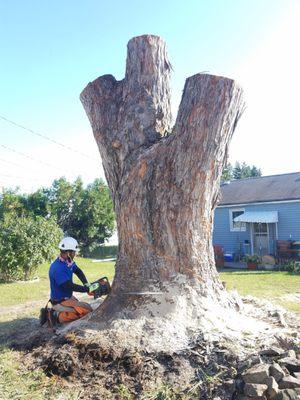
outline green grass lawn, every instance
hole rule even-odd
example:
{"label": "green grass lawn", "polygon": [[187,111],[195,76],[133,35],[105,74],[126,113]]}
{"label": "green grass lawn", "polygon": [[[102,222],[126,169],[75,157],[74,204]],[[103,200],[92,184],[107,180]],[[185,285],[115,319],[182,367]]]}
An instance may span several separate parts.
{"label": "green grass lawn", "polygon": [[[49,263],[45,263],[39,267],[38,274],[40,279],[32,282],[20,282],[5,284],[0,284],[0,344],[6,342],[10,338],[12,334],[21,330],[26,331],[30,328],[33,318],[37,319],[39,315],[39,309],[45,305],[49,298],[49,281],[48,277]],[[76,259],[77,264],[84,272],[88,280],[92,282],[103,276],[107,276],[111,283],[114,275],[114,262],[92,262],[92,260],[80,258]],[[80,283],[76,276],[74,276],[74,282]],[[89,296],[85,295],[88,301],[90,300]]]}
{"label": "green grass lawn", "polygon": [[[49,299],[49,284],[48,275],[49,263],[39,266],[39,281],[23,283],[0,284],[0,344],[2,343],[0,350],[0,399],[50,399],[57,400],[62,393],[65,400],[77,400],[80,393],[76,388],[68,389],[62,386],[62,382],[56,378],[49,378],[40,370],[28,371],[21,361],[21,353],[9,350],[5,344],[11,333],[22,330],[26,331],[31,318],[38,318],[39,308]],[[300,275],[291,274],[286,272],[250,271],[225,271],[220,273],[221,280],[226,282],[228,290],[236,289],[242,295],[251,295],[270,300],[285,307],[289,310],[300,313],[300,302],[292,298],[296,294],[300,295]],[[114,262],[98,262],[94,263],[88,259],[76,258],[77,263],[91,282],[102,276],[107,276],[111,282],[114,275]],[[129,398],[125,396],[120,396],[120,399]],[[290,296],[287,301],[284,296]]]}
{"label": "green grass lawn", "polygon": [[[40,266],[38,271],[39,279],[38,281],[20,283],[20,282],[5,284],[0,284],[0,307],[21,304],[32,301],[44,300],[46,302],[49,298],[49,281],[48,277],[49,263],[45,263]],[[114,273],[114,262],[92,262],[92,260],[77,257],[76,260],[77,265],[83,270],[88,280],[91,282],[103,276],[107,276],[110,281],[113,279]],[[74,282],[80,283],[75,275],[74,277]]]}
{"label": "green grass lawn", "polygon": [[257,297],[266,299],[283,306],[288,310],[300,313],[300,301],[294,296],[294,300],[291,299],[294,295],[300,296],[300,274],[294,274],[286,272],[262,271],[248,271],[241,270],[237,271],[223,272],[220,273],[222,281],[226,281],[226,286],[228,290],[236,289],[240,295],[251,295]]}
{"label": "green grass lawn", "polygon": [[[226,282],[228,290],[236,289],[242,295],[251,295],[273,301],[286,306],[289,310],[300,312],[300,302],[296,300],[294,301],[284,301],[283,296],[291,294],[296,294],[300,295],[300,275],[286,272],[234,270],[236,271],[224,271],[220,272],[221,280]],[[0,307],[10,306],[23,304],[29,302],[47,301],[49,297],[49,282],[48,275],[49,263],[45,263],[39,267],[39,281],[23,283],[19,282],[6,284],[0,284]],[[78,258],[75,259],[78,265],[84,272],[88,280],[91,282],[102,276],[107,276],[111,282],[114,275],[114,262],[93,262],[89,259]],[[74,281],[80,283],[75,276]]]}

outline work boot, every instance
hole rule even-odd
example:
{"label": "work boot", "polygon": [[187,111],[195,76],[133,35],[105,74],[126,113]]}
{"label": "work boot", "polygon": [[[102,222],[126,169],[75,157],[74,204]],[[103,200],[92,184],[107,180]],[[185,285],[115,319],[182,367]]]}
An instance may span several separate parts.
{"label": "work boot", "polygon": [[41,308],[40,311],[39,320],[40,326],[43,326],[47,321],[47,315],[48,309],[46,308]]}
{"label": "work boot", "polygon": [[48,324],[50,328],[54,328],[58,323],[58,315],[56,311],[51,308],[52,309],[48,310],[48,316],[47,314],[48,320]]}

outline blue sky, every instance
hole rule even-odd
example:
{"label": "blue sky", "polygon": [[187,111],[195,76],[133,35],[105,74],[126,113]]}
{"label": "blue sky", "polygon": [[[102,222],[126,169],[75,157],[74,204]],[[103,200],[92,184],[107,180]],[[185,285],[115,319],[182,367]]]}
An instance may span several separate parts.
{"label": "blue sky", "polygon": [[[0,75],[0,115],[31,129],[82,151],[91,158],[86,158],[50,143],[0,119],[0,144],[7,148],[0,147],[0,186],[20,186],[22,190],[32,190],[41,185],[50,185],[53,179],[64,175],[70,180],[81,174],[86,183],[103,174],[97,150],[87,118],[79,100],[79,94],[88,82],[103,74],[111,73],[118,79],[122,79],[124,74],[127,41],[134,36],[146,33],[159,35],[166,40],[170,59],[174,69],[172,80],[174,111],[179,103],[185,79],[189,76],[202,71],[239,79],[249,96],[249,103],[244,118],[233,141],[230,153],[231,161],[239,160],[257,164],[265,174],[289,172],[300,170],[296,152],[279,163],[276,151],[283,151],[279,141],[272,146],[272,139],[282,131],[275,132],[281,121],[270,123],[274,112],[274,79],[278,80],[276,85],[293,103],[291,107],[285,104],[285,112],[279,107],[283,122],[289,120],[285,138],[294,144],[298,128],[296,117],[291,119],[290,109],[294,110],[296,97],[294,89],[299,87],[299,80],[287,81],[287,76],[297,71],[296,49],[298,29],[296,16],[299,10],[299,1],[260,0],[170,1],[76,1],[62,0],[44,1],[0,0],[0,44],[1,52]],[[7,149],[8,147],[42,161],[37,163]],[[295,97],[287,92],[286,86],[294,90]],[[276,162],[269,157],[270,153],[276,154]],[[278,63],[278,53],[285,53]],[[41,162],[51,164],[54,168],[47,166]]]}

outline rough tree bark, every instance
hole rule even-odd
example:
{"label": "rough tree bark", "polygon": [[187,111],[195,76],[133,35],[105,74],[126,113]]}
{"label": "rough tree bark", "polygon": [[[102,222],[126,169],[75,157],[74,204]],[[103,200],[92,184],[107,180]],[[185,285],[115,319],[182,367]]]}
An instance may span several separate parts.
{"label": "rough tree bark", "polygon": [[119,82],[112,75],[105,75],[88,84],[81,94],[81,100],[89,118],[102,159],[107,181],[113,197],[119,238],[119,250],[115,277],[111,296],[106,301],[101,311],[108,309],[110,313],[117,307],[127,307],[131,302],[130,295],[134,297],[141,292],[160,290],[175,282],[178,276],[185,277],[187,286],[195,286],[199,295],[220,299],[224,290],[215,267],[212,244],[213,212],[218,198],[220,177],[227,154],[228,145],[243,108],[242,90],[232,79],[205,74],[197,74],[187,79],[185,85],[175,125],[171,128],[170,94],[169,81],[171,66],[167,56],[165,43],[160,37],[145,35],[130,39],[128,49],[125,78]]}

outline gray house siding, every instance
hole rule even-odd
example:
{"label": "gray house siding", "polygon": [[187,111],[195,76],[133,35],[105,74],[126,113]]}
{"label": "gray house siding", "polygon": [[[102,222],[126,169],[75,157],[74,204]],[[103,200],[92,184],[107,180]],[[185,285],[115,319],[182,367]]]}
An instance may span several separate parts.
{"label": "gray house siding", "polygon": [[[224,252],[237,253],[239,250],[244,253],[245,247],[245,240],[250,242],[251,240],[250,224],[246,224],[246,232],[239,231],[233,232],[230,229],[230,215],[229,210],[232,209],[242,208],[246,211],[278,211],[278,224],[277,226],[278,240],[287,240],[300,241],[300,201],[296,202],[269,203],[263,204],[254,204],[226,206],[217,207],[214,214],[214,220],[213,243],[220,245],[224,248]],[[273,235],[270,233],[270,241],[269,241],[270,253],[274,253],[276,246],[276,229],[275,224],[269,224],[269,229],[273,231]]]}

